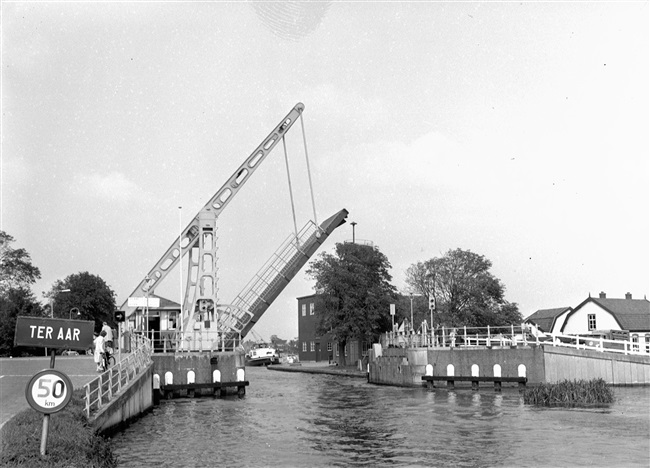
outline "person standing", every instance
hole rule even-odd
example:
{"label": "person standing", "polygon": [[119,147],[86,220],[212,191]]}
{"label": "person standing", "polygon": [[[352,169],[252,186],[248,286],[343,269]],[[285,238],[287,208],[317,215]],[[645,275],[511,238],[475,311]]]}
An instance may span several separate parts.
{"label": "person standing", "polygon": [[104,320],[102,328],[102,331],[106,333],[105,342],[105,346],[111,347],[112,349],[113,345],[113,332],[110,326]]}
{"label": "person standing", "polygon": [[94,345],[94,360],[97,366],[97,371],[101,373],[104,369],[105,340],[106,332],[102,330],[98,336],[95,332]]}

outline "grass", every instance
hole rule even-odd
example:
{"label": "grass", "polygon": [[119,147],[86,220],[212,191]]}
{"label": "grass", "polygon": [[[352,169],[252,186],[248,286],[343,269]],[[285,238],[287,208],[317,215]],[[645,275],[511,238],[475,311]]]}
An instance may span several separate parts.
{"label": "grass", "polygon": [[40,453],[43,419],[43,414],[30,408],[19,413],[4,425],[0,433],[0,467],[58,468],[114,468],[117,464],[117,460],[113,453],[111,441],[96,434],[93,428],[89,425],[84,411],[83,390],[76,390],[69,404],[61,411],[51,414],[47,440],[46,455],[42,457]]}
{"label": "grass", "polygon": [[528,389],[524,393],[524,403],[533,405],[544,406],[593,406],[606,405],[614,402],[614,395],[611,389],[603,379],[593,379],[574,381],[565,380],[555,384],[546,384]]}

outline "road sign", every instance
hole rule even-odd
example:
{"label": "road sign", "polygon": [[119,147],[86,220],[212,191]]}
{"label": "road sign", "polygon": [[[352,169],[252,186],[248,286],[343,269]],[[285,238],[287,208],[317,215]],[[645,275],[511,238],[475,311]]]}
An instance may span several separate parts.
{"label": "road sign", "polygon": [[156,308],[160,307],[160,298],[135,297],[129,297],[126,304],[130,307],[152,307]]}
{"label": "road sign", "polygon": [[52,348],[79,349],[84,350],[92,346],[93,338],[94,322],[90,321],[72,320],[47,318],[33,317],[17,317],[16,324],[14,342],[15,346],[43,347]]}
{"label": "road sign", "polygon": [[26,387],[26,398],[31,407],[42,413],[49,414],[57,412],[63,409],[69,402],[72,396],[73,390],[73,386],[70,379],[67,375],[60,371],[52,369],[47,369],[39,372],[30,380]]}
{"label": "road sign", "polygon": [[390,304],[390,315],[393,315],[394,316],[396,312],[395,309],[395,304]]}

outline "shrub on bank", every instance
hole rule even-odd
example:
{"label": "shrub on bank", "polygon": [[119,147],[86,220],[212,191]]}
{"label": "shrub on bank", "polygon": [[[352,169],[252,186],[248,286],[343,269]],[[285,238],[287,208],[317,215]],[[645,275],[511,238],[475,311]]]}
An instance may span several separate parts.
{"label": "shrub on bank", "polygon": [[40,451],[43,421],[43,414],[30,408],[19,413],[4,425],[0,433],[0,466],[5,467],[54,468],[58,467],[75,468],[114,468],[117,464],[117,460],[113,453],[111,441],[96,434],[94,430],[88,423],[84,410],[83,391],[79,389],[73,393],[70,403],[61,411],[50,415],[46,454],[41,458]]}
{"label": "shrub on bank", "polygon": [[603,379],[598,379],[573,381],[565,380],[555,384],[546,384],[524,390],[524,403],[541,406],[586,406],[610,404],[614,402],[614,396],[612,390]]}

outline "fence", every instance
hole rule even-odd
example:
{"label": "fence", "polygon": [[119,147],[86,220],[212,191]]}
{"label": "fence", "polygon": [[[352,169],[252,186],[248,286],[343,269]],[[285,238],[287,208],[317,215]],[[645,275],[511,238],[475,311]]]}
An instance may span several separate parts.
{"label": "fence", "polygon": [[187,330],[183,332],[176,330],[160,331],[156,330],[142,331],[135,331],[129,332],[134,336],[146,337],[150,340],[153,352],[163,352],[167,353],[171,352],[196,351],[233,351],[241,346],[242,340],[227,338],[227,333],[202,329],[204,330]]}
{"label": "fence", "polygon": [[138,376],[140,372],[148,366],[151,362],[151,341],[145,337],[140,335],[131,335],[131,353],[84,386],[85,392],[85,408],[86,416],[89,418],[91,413],[100,409],[104,406],[127,385]]}
{"label": "fence", "polygon": [[589,349],[601,352],[610,352],[626,354],[645,355],[650,355],[650,348],[632,340],[615,340],[605,339],[599,336],[588,336],[553,334],[541,334],[534,335],[534,330],[524,324],[519,326],[512,325],[505,327],[443,327],[433,330],[423,330],[407,332],[389,332],[382,335],[381,342],[383,347],[424,348],[449,348],[453,347],[470,348],[485,347],[483,348],[526,346],[533,344],[569,347],[576,349]]}

